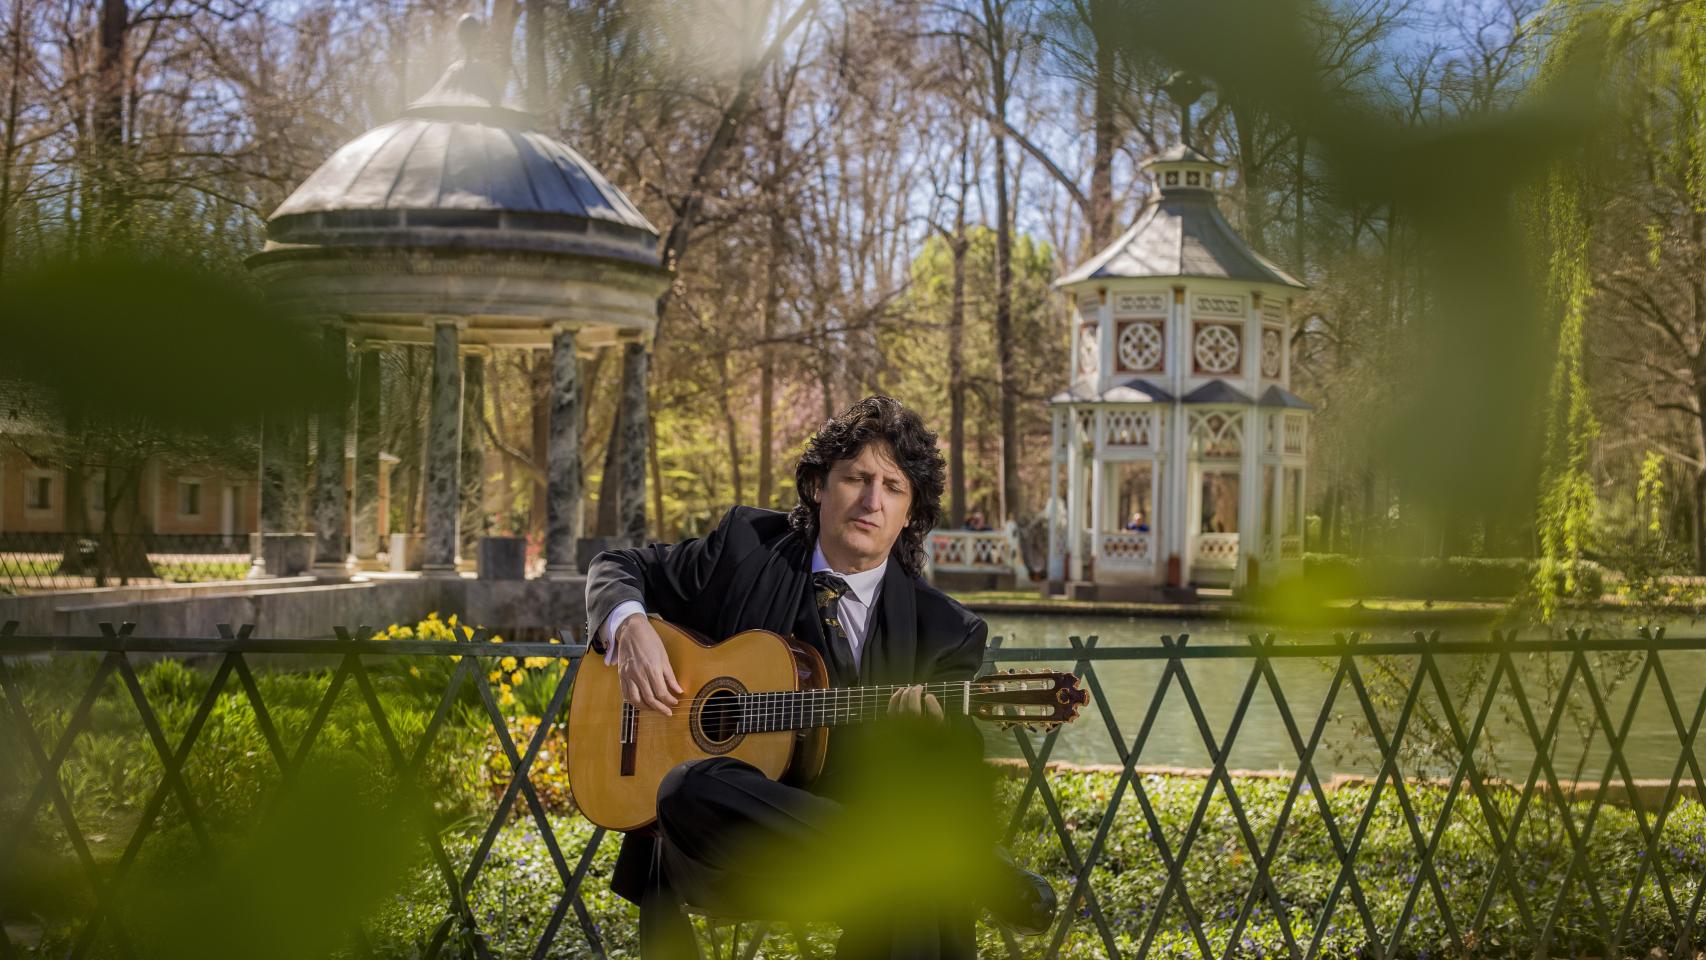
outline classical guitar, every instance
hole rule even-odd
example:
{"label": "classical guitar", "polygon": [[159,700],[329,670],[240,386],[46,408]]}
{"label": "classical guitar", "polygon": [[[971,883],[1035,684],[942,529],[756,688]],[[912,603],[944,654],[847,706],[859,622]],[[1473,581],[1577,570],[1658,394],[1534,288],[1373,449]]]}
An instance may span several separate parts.
{"label": "classical guitar", "polygon": [[[826,666],[815,648],[768,631],[745,631],[718,643],[651,616],[684,693],[669,717],[625,703],[615,667],[592,655],[581,661],[570,700],[567,735],[567,768],[574,801],[591,822],[610,829],[632,831],[655,821],[655,797],[663,776],[681,761],[712,756],[734,756],[755,766],[768,777],[794,783],[809,783],[822,770],[830,727],[867,721],[884,715],[896,686],[829,688]],[[1048,671],[1012,671],[964,681],[927,684],[946,712],[1001,724],[1046,728],[1072,720],[1090,699],[1074,674]]]}

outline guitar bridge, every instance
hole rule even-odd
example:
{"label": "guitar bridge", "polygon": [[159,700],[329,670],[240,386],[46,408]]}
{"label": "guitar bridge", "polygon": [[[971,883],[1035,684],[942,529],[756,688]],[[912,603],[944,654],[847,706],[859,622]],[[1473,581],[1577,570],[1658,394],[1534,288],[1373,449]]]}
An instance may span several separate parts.
{"label": "guitar bridge", "polygon": [[633,705],[625,702],[622,706],[622,718],[620,740],[621,747],[620,758],[620,776],[631,776],[635,774],[637,743],[637,710]]}

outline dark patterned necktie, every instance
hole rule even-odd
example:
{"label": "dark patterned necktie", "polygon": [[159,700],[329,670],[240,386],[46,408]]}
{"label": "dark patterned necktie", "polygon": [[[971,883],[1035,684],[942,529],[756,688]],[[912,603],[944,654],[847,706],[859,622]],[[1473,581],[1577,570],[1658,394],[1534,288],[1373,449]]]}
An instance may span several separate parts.
{"label": "dark patterned necktie", "polygon": [[838,600],[850,590],[850,586],[843,578],[828,571],[818,571],[811,574],[815,602],[829,648],[835,661],[835,673],[847,682],[857,675],[857,666],[853,659],[850,642],[839,618]]}

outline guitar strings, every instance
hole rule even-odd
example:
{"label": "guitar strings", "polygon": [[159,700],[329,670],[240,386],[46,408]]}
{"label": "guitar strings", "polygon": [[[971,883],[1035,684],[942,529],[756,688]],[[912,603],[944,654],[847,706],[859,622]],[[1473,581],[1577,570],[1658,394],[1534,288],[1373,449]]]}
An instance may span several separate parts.
{"label": "guitar strings", "polygon": [[[761,702],[749,701],[730,711],[743,719],[771,719],[827,715],[831,717],[843,712],[862,714],[858,719],[875,719],[866,713],[870,708],[888,705],[893,693],[870,688],[839,688],[845,690],[861,690],[857,695],[828,697],[813,702],[802,699]],[[648,728],[692,715],[692,708],[707,698],[692,698],[676,703],[676,714],[665,716],[649,708],[637,707],[638,712],[632,721],[637,727]],[[949,697],[938,699],[944,714],[965,715],[963,698]],[[942,687],[947,692],[964,693],[964,682],[949,682]],[[1030,717],[1031,722],[1041,722],[1049,717]],[[776,691],[783,694],[800,693],[796,691]],[[1021,720],[1026,718],[1016,715],[1010,719]],[[609,723],[628,722],[620,719]]]}
{"label": "guitar strings", "polygon": [[[742,694],[725,689],[708,695],[679,699],[676,706],[691,705],[725,693],[746,697],[776,694],[789,695],[823,695],[834,694],[838,696],[852,695],[865,698],[890,697],[897,691],[920,684],[909,685],[869,686],[838,688],[822,688],[799,690],[753,691]],[[967,681],[939,681],[921,685],[927,693],[960,693],[964,691]],[[980,688],[980,684],[987,684],[991,678],[971,679],[973,695],[986,695],[996,691]],[[1010,680],[1010,675],[996,675],[1001,680]],[[644,711],[650,708],[640,707]]]}

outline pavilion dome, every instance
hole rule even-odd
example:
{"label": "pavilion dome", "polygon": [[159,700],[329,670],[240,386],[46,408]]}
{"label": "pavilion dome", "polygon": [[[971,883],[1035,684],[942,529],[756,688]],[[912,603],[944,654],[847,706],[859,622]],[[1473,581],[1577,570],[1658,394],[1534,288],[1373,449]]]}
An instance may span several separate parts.
{"label": "pavilion dome", "polygon": [[1124,278],[1204,278],[1234,280],[1301,288],[1307,286],[1255,251],[1228,223],[1218,207],[1214,178],[1225,167],[1191,147],[1178,144],[1144,163],[1157,187],[1128,232],[1056,282],[1061,288],[1090,281]]}
{"label": "pavilion dome", "polygon": [[267,252],[308,248],[388,247],[451,248],[466,252],[538,252],[610,258],[657,267],[658,232],[632,202],[571,146],[539,130],[533,116],[503,103],[503,82],[494,67],[472,56],[481,29],[477,20],[465,18],[459,29],[466,52],[427,94],[412,103],[399,118],[368,131],[338,149],[279,206],[267,222]]}

